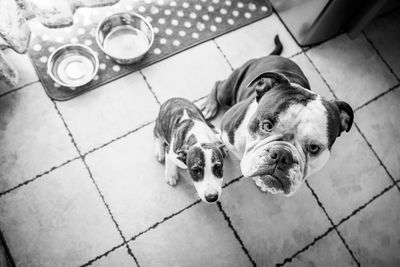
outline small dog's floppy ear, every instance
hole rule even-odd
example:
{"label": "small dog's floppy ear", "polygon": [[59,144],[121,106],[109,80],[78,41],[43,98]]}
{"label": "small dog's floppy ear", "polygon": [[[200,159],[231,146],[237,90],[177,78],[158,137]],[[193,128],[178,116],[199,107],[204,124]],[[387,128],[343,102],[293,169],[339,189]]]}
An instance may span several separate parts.
{"label": "small dog's floppy ear", "polygon": [[187,153],[189,148],[186,144],[176,151],[176,152],[171,158],[171,159],[179,168],[183,169],[187,169],[186,161],[187,157]]}
{"label": "small dog's floppy ear", "polygon": [[226,157],[228,153],[228,149],[226,147],[222,142],[218,141],[216,144],[217,147],[221,153],[223,158],[225,158]]}
{"label": "small dog's floppy ear", "polygon": [[347,133],[351,129],[353,122],[354,117],[354,113],[353,110],[349,104],[343,101],[334,101],[334,102],[337,106],[339,110],[340,124],[340,131],[338,135],[339,136],[341,132],[346,131]]}
{"label": "small dog's floppy ear", "polygon": [[281,84],[285,84],[289,85],[291,83],[290,82],[285,76],[275,72],[266,72],[259,75],[248,84],[247,87],[250,87],[255,86],[256,96],[257,103],[261,99],[264,94],[277,85]]}
{"label": "small dog's floppy ear", "polygon": [[177,159],[179,160],[186,165],[187,153],[185,150],[181,149],[179,149],[179,151],[178,149],[176,153],[177,155]]}

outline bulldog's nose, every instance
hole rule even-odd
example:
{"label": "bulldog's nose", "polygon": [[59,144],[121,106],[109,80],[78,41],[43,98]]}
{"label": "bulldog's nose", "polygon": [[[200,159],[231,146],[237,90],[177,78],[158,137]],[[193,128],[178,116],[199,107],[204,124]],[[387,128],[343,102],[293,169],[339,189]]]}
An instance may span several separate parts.
{"label": "bulldog's nose", "polygon": [[293,155],[288,150],[284,149],[275,149],[271,151],[270,152],[270,158],[273,162],[278,164],[279,167],[285,170],[289,168],[293,163]]}
{"label": "bulldog's nose", "polygon": [[216,194],[211,194],[205,195],[205,197],[206,201],[212,203],[210,202],[214,202],[217,201],[218,197],[218,193],[214,193]]}

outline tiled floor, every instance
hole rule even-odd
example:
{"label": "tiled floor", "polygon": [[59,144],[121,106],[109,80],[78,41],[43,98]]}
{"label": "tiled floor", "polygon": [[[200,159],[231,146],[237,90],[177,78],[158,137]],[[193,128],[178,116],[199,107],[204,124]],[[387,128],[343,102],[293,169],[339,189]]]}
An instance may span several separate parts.
{"label": "tiled floor", "polygon": [[[11,89],[0,83],[0,229],[17,266],[271,266],[276,264],[291,266],[400,266],[400,120],[399,21],[400,11],[376,21],[354,41],[343,35],[305,51],[298,47],[276,15],[210,41],[67,102],[52,102],[46,95],[26,56],[7,55],[14,58],[22,76],[17,88]],[[173,96],[182,96],[197,102],[207,94],[216,80],[226,78],[232,67],[237,67],[250,58],[266,55],[273,48],[273,35],[280,34],[284,46],[283,55],[291,58],[300,65],[309,79],[313,90],[329,98],[337,97],[350,103],[356,109],[354,129],[339,138],[333,148],[331,159],[323,170],[311,177],[296,195],[290,198],[261,194],[251,181],[241,178],[237,159],[227,159],[227,178],[221,202],[215,205],[207,205],[199,201],[189,180],[184,178],[174,189],[163,181],[163,166],[153,158],[152,129],[159,103]]]}

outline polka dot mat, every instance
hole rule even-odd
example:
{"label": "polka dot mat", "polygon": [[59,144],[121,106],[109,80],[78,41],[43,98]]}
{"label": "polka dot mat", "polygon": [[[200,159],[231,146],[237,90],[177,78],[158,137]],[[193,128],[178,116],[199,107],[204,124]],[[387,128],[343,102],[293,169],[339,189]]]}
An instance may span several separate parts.
{"label": "polka dot mat", "polygon": [[[50,29],[43,26],[36,20],[31,20],[32,40],[28,52],[48,95],[55,100],[67,100],[134,71],[138,70],[191,47],[268,16],[273,12],[270,3],[265,0],[120,0],[120,2],[112,6],[95,8],[79,8],[74,16],[74,24],[70,27],[55,29]],[[146,57],[140,62],[129,65],[119,65],[102,52],[98,46],[95,38],[97,25],[104,17],[117,12],[135,12],[143,16],[152,24],[155,35],[154,43]],[[69,43],[82,44],[88,46],[95,51],[100,63],[97,75],[90,83],[78,88],[67,88],[55,83],[47,73],[47,62],[50,55],[57,47]]]}

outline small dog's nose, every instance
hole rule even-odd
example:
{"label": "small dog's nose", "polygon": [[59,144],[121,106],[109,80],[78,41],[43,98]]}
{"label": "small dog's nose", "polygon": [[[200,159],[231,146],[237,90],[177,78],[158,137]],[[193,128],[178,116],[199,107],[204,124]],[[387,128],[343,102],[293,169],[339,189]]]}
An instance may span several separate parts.
{"label": "small dog's nose", "polygon": [[275,163],[279,164],[279,166],[284,168],[286,167],[290,167],[293,163],[293,155],[288,150],[284,149],[273,149],[270,153],[269,158]]}
{"label": "small dog's nose", "polygon": [[218,197],[218,193],[214,193],[216,194],[211,194],[205,195],[205,197],[206,201],[211,203],[217,201]]}

